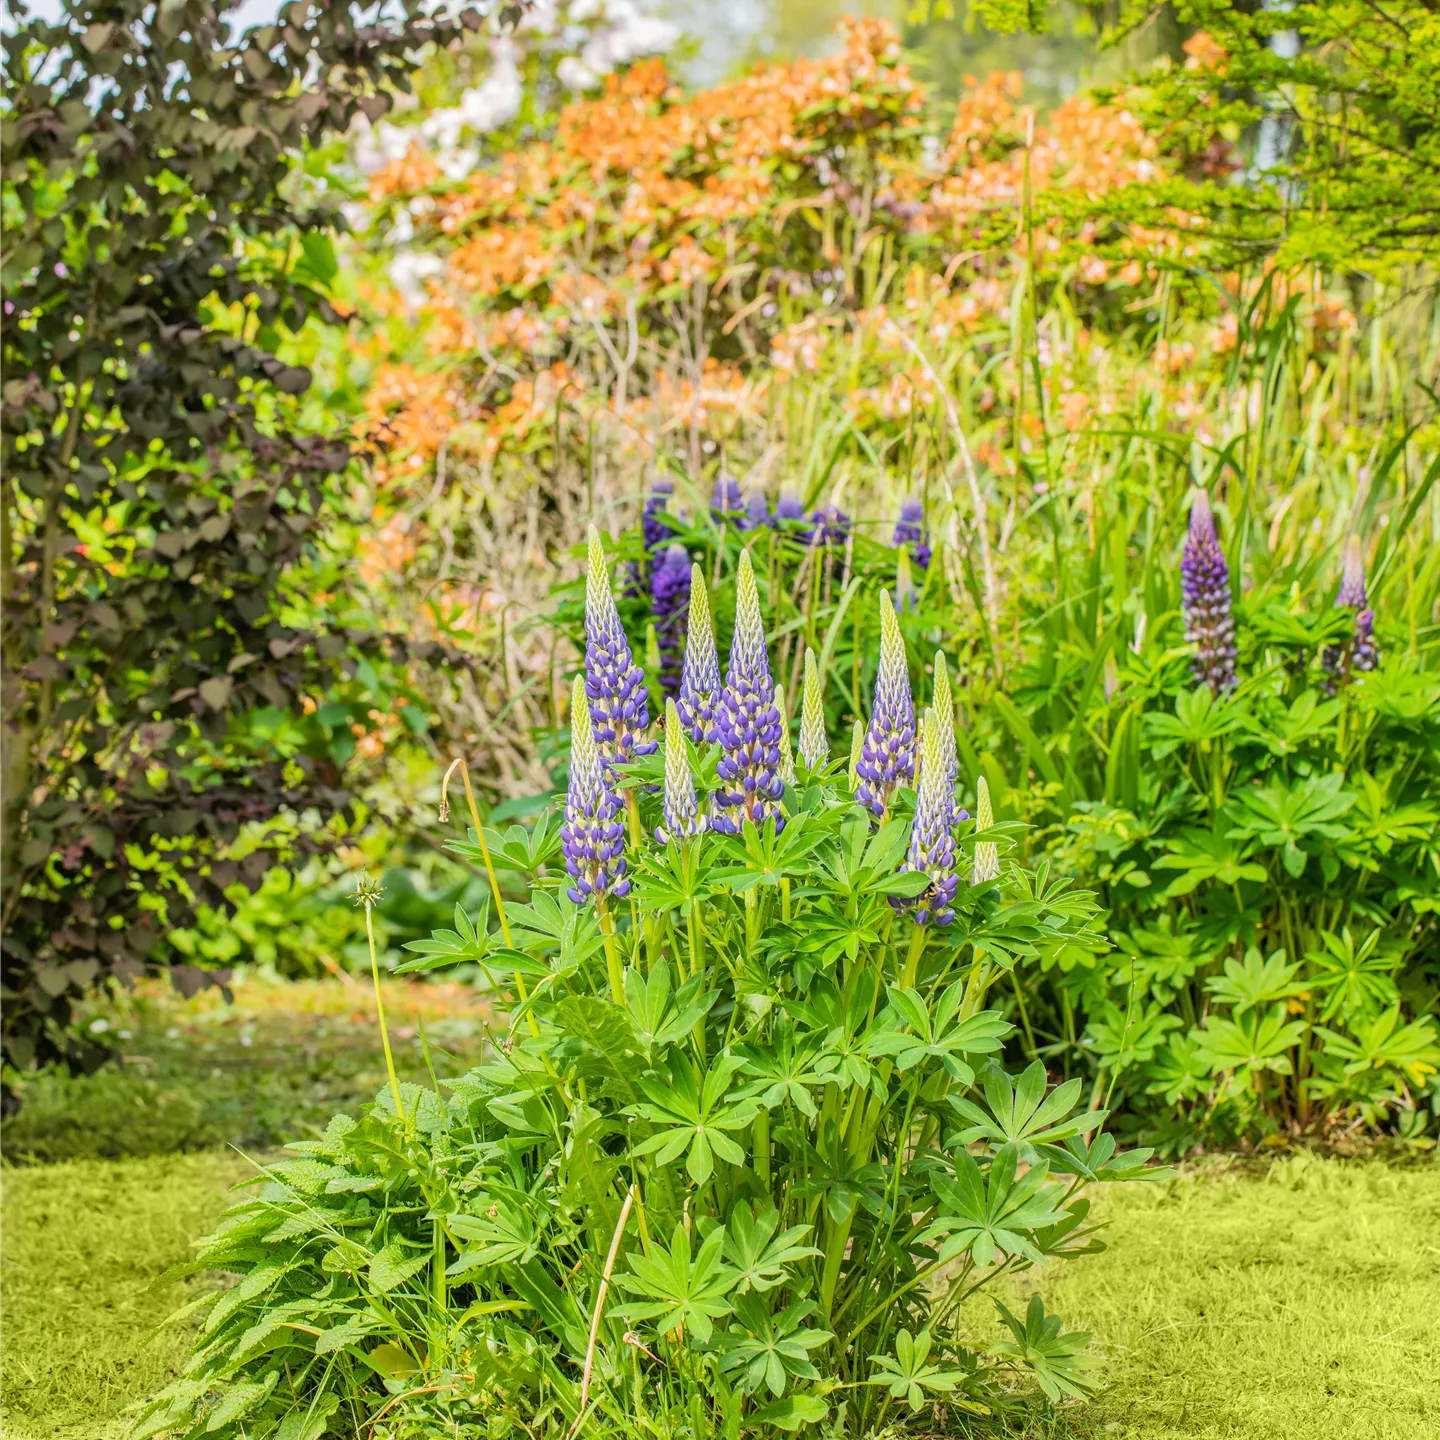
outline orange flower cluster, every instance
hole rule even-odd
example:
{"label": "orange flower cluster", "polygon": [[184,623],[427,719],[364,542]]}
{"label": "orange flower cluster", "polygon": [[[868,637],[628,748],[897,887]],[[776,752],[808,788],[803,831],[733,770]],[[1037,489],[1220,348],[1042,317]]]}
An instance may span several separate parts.
{"label": "orange flower cluster", "polygon": [[[775,379],[828,373],[839,345],[851,349],[839,390],[852,414],[895,425],[936,400],[933,380],[908,352],[905,336],[941,349],[963,337],[1009,332],[1030,265],[1121,311],[1144,309],[1166,263],[1195,255],[1200,241],[1193,218],[1175,213],[1167,230],[1111,221],[1100,209],[1109,197],[1162,180],[1168,163],[1156,139],[1127,106],[1076,95],[1039,125],[1014,72],[967,80],[950,124],[932,130],[926,92],[903,61],[897,34],[885,21],[847,20],[833,55],[759,67],[738,80],[686,97],[657,58],[639,63],[562,112],[556,132],[453,182],[416,146],[373,176],[372,195],[407,211],[430,267],[418,316],[390,328],[395,348],[379,368],[366,401],[370,433],[385,438],[393,479],[422,470],[458,425],[477,426],[486,464],[506,445],[540,444],[558,431],[560,406],[626,449],[681,427],[718,436],[771,393]],[[1080,382],[1057,376],[1054,412],[1064,430],[1078,432],[1096,412]],[[1309,296],[1316,334],[1338,338],[1355,324],[1344,305]],[[1161,377],[1178,376],[1199,362],[1188,340],[1158,356]],[[1188,63],[1223,73],[1225,54],[1201,35],[1187,43]],[[1211,356],[1234,342],[1222,323],[1204,349]]]}

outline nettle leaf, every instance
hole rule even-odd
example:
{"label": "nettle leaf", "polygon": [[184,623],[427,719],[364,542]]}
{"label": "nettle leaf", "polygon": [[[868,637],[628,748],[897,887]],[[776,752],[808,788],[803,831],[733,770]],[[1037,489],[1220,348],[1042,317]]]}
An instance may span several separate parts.
{"label": "nettle leaf", "polygon": [[416,1253],[414,1249],[397,1240],[392,1240],[373,1256],[368,1268],[368,1278],[371,1288],[382,1294],[395,1289],[420,1272],[431,1262],[431,1255],[427,1252]]}

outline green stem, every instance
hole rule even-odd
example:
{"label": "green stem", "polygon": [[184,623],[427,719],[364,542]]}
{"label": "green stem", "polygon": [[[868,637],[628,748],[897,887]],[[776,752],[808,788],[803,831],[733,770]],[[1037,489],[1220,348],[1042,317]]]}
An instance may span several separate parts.
{"label": "green stem", "polygon": [[364,908],[368,944],[376,1002],[378,1020],[387,1070],[397,1114],[403,1125],[406,1118],[386,1021],[376,946],[373,929],[372,905],[365,903]]}
{"label": "green stem", "polygon": [[622,1008],[626,1008],[624,977],[615,941],[613,921],[604,905],[603,899],[597,902],[597,914],[605,948],[608,976],[614,1002]]}

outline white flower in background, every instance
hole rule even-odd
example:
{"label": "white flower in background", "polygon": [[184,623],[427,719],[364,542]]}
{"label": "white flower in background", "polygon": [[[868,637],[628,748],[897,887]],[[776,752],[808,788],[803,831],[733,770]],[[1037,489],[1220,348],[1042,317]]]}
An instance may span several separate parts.
{"label": "white flower in background", "polygon": [[392,283],[412,310],[417,308],[428,298],[424,281],[444,271],[444,261],[436,255],[406,250],[402,250],[391,259],[387,268]]}
{"label": "white flower in background", "polygon": [[599,84],[599,77],[576,56],[570,55],[562,58],[557,65],[556,74],[561,83],[574,92],[588,90]]}
{"label": "white flower in background", "polygon": [[[462,143],[501,130],[517,118],[524,100],[523,63],[527,53],[537,53],[555,62],[555,77],[570,91],[592,90],[607,74],[644,56],[668,52],[680,40],[680,28],[647,12],[644,0],[532,0],[512,32],[490,37],[488,67],[481,81],[463,92],[456,105],[429,112],[412,127],[383,121],[373,127],[361,117],[356,123],[354,156],[357,169],[367,176],[404,157],[412,143],[418,143],[451,180],[463,178],[481,162],[481,147]],[[396,235],[393,242],[403,245],[407,237]]]}

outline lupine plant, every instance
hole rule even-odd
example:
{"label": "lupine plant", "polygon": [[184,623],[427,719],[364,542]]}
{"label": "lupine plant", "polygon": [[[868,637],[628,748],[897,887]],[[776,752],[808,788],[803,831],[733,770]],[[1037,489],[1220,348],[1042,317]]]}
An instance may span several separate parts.
{"label": "lupine plant", "polygon": [[[1406,1146],[1431,1147],[1440,1110],[1440,931],[1440,687],[1434,671],[1433,629],[1395,625],[1385,646],[1378,642],[1361,534],[1349,536],[1340,575],[1330,557],[1284,565],[1257,555],[1239,593],[1232,593],[1233,557],[1244,552],[1203,490],[1193,491],[1183,547],[1151,518],[1132,543],[1142,552],[1135,583],[1113,585],[1117,609],[1106,619],[1093,580],[1109,567],[1136,576],[1112,538],[1077,547],[1046,583],[1043,616],[1029,634],[1031,657],[1013,676],[1011,691],[981,701],[968,737],[1005,785],[1006,811],[1036,824],[1027,839],[1061,869],[1097,885],[1116,950],[1104,955],[1066,945],[1046,955],[1027,998],[1030,1052],[1112,1096],[1127,1128],[1176,1151],[1197,1143],[1303,1139],[1347,1146],[1381,1135]],[[1440,557],[1432,553],[1404,600],[1412,616],[1435,613]],[[1394,528],[1403,537],[1440,469],[1434,466]],[[1398,577],[1395,553],[1380,546],[1380,571]],[[1180,584],[1169,579],[1177,547]]]}
{"label": "lupine plant", "polygon": [[814,653],[807,657],[798,754],[774,688],[750,556],[742,557],[727,676],[717,693],[704,578],[693,577],[684,697],[665,705],[662,754],[656,755],[602,565],[590,567],[587,665],[573,687],[571,773],[562,826],[485,832],[477,818],[459,854],[527,879],[529,898],[456,915],[402,967],[478,966],[509,1018],[485,1064],[444,1090],[397,1086],[361,1117],[336,1116],[322,1140],[300,1144],[201,1248],[198,1263],[238,1273],[238,1285],[200,1303],[206,1313],[188,1374],[149,1407],[137,1433],[296,1439],[324,1434],[756,1437],[820,1426],[832,1437],[881,1435],[918,1417],[940,1426],[1018,1406],[1031,1383],[1052,1400],[1089,1392],[1095,1363],[1036,1298],[995,1344],[979,1339],[965,1301],[1008,1273],[1093,1250],[1086,1186],[1141,1176],[1148,1151],[1119,1154],[1077,1079],[1052,1089],[1039,1062],[1013,1074],[1003,1059],[1013,1031],[992,996],[1044,949],[1098,945],[1091,897],[1002,860],[1014,828],[992,824],[984,779],[977,776],[979,827],[960,809],[949,675],[942,664],[916,741],[910,678],[891,656],[851,773],[830,759]]}

